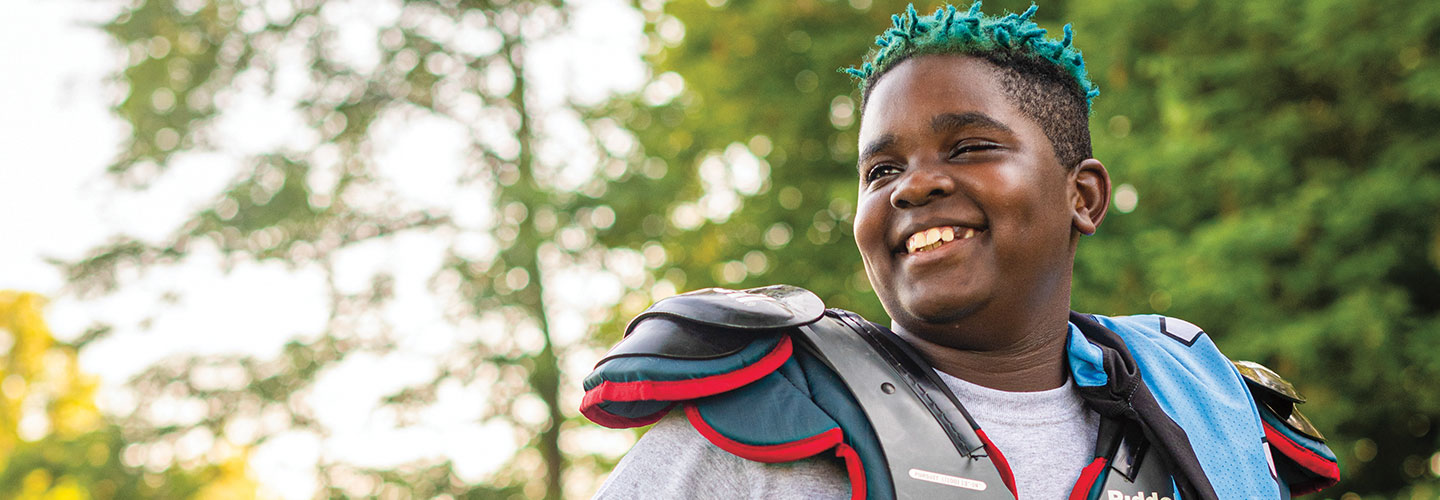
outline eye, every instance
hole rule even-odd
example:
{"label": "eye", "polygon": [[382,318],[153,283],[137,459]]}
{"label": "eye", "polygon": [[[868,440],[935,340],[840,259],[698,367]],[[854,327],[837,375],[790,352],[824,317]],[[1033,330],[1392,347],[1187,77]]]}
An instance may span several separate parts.
{"label": "eye", "polygon": [[991,142],[975,141],[965,141],[957,144],[952,150],[949,157],[953,159],[969,153],[973,153],[1000,149],[999,145]]}
{"label": "eye", "polygon": [[865,183],[868,184],[880,179],[885,176],[893,175],[899,173],[901,169],[891,164],[884,163],[878,164],[866,171],[864,178]]}

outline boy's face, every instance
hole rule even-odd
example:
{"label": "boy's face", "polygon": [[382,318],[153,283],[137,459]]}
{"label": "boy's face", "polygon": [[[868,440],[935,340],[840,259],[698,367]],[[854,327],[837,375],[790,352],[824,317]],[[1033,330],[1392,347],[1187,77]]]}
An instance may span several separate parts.
{"label": "boy's face", "polygon": [[[1024,315],[1052,307],[1060,300],[1068,311],[1069,284],[1074,252],[1077,206],[1075,172],[1058,165],[1051,143],[1037,124],[1012,104],[1002,91],[997,68],[985,61],[965,56],[934,55],[912,58],[887,72],[873,89],[864,110],[859,137],[859,200],[855,221],[855,237],[871,283],[897,327],[939,343],[966,348],[1000,347],[1007,339],[959,338],[950,333],[976,320],[996,329],[1021,323]],[[1092,232],[1094,227],[1080,227],[1081,232]]]}

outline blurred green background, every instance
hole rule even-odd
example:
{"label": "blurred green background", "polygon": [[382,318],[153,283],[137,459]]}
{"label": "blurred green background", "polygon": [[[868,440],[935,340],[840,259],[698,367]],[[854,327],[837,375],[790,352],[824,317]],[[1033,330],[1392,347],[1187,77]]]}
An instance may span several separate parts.
{"label": "blurred green background", "polygon": [[[807,286],[836,306],[885,322],[851,241],[858,96],[839,68],[856,64],[904,3],[875,0],[643,0],[631,5],[640,82],[588,94],[585,85],[617,67],[549,71],[569,29],[587,22],[586,2],[503,0],[320,1],[316,0],[135,0],[99,26],[122,55],[113,110],[129,129],[104,179],[111,190],[141,194],[173,174],[172,164],[236,140],[215,128],[240,92],[285,96],[304,130],[292,141],[246,151],[232,175],[159,239],[119,235],[73,259],[56,259],[68,284],[47,294],[81,303],[127,293],[144,274],[183,264],[231,270],[252,262],[324,276],[325,326],[295,337],[272,355],[196,353],[159,362],[124,384],[137,400],[128,413],[96,410],[96,386],[76,356],[119,331],[101,322],[61,341],[44,326],[42,297],[12,291],[0,295],[0,324],[11,339],[0,363],[0,498],[248,498],[259,496],[422,498],[585,498],[592,493],[634,436],[600,429],[578,417],[579,381],[632,315],[662,296],[707,286],[748,287],[783,282]],[[1303,408],[1340,456],[1343,481],[1320,498],[1440,498],[1440,70],[1440,2],[1072,0],[1042,3],[1036,20],[1054,34],[1069,21],[1100,91],[1090,123],[1096,152],[1115,179],[1114,208],[1097,236],[1084,239],[1076,265],[1074,308],[1107,314],[1164,313],[1203,326],[1229,356],[1264,363],[1290,379],[1310,401]],[[338,261],[350,249],[413,237],[440,243],[421,290],[460,334],[428,358],[436,367],[380,399],[378,406],[397,429],[450,402],[481,396],[467,422],[504,424],[505,441],[460,443],[499,458],[479,472],[463,470],[443,454],[398,464],[362,463],[330,450],[306,465],[313,487],[279,491],[250,473],[249,452],[284,434],[331,435],[314,405],[317,378],[353,358],[390,356],[430,331],[387,312],[408,288],[385,266],[364,273],[360,287]],[[471,204],[406,195],[405,179],[436,167],[420,160],[380,169],[386,135],[434,119],[455,131],[448,184],[479,197]],[[385,10],[393,22],[356,39],[337,8]],[[162,401],[203,402],[188,418],[158,418],[142,409]],[[210,445],[186,460],[163,454],[197,436]],[[1022,11],[1030,2],[991,1],[986,12]],[[249,434],[231,432],[236,422],[279,421]],[[367,46],[368,59],[346,56],[343,44]],[[218,367],[231,371],[230,384],[211,383]]]}

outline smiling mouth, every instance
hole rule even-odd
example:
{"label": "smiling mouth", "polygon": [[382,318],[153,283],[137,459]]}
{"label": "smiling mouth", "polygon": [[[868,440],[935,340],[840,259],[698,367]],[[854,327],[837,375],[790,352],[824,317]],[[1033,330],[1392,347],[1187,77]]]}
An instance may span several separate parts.
{"label": "smiling mouth", "polygon": [[940,226],[919,231],[911,235],[906,241],[905,245],[907,254],[914,254],[933,250],[949,242],[970,239],[979,233],[978,229],[961,226]]}

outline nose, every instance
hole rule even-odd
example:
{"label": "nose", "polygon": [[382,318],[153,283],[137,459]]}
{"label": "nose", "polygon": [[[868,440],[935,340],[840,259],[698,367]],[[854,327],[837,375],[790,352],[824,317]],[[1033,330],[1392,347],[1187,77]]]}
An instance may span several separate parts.
{"label": "nose", "polygon": [[936,199],[953,194],[956,186],[954,180],[943,172],[937,169],[921,166],[910,169],[904,173],[890,196],[891,205],[897,208],[906,208],[922,206]]}

